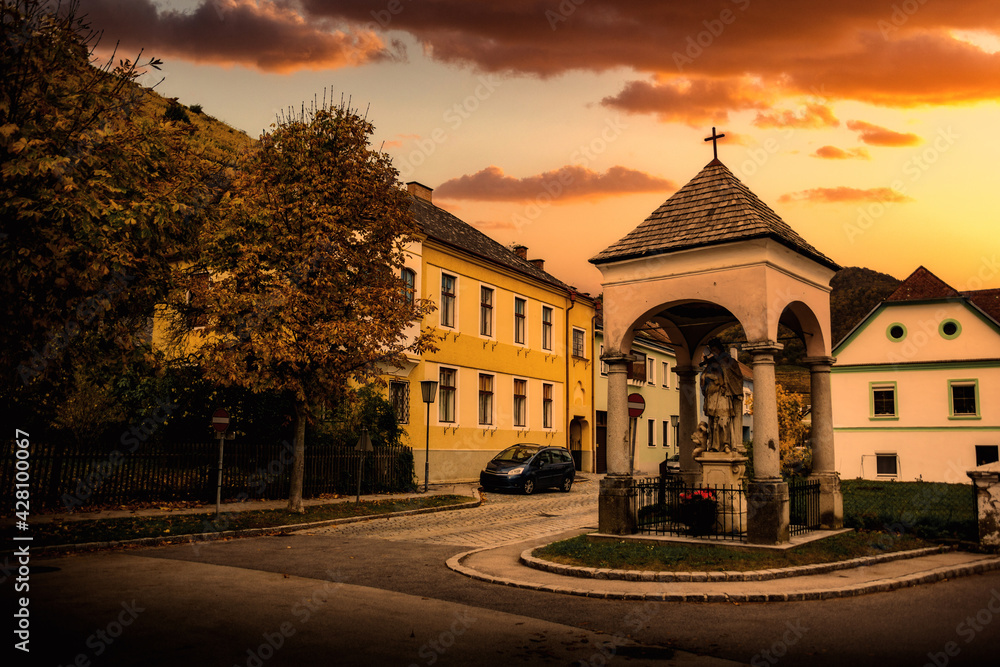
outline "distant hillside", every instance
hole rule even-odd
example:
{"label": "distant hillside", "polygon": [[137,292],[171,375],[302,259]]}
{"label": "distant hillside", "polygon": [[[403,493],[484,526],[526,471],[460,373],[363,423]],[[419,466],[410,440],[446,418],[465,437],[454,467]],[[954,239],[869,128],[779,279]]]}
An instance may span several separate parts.
{"label": "distant hillside", "polygon": [[173,99],[164,98],[152,89],[142,88],[145,95],[145,113],[152,116],[189,124],[193,127],[192,139],[195,144],[203,147],[205,158],[222,161],[228,161],[235,155],[251,146],[254,141],[250,136],[207,114],[196,104],[186,106]]}
{"label": "distant hillside", "polygon": [[848,267],[837,272],[831,281],[831,310],[832,344],[836,345],[877,305],[896,289],[901,281],[885,274],[861,267]]}

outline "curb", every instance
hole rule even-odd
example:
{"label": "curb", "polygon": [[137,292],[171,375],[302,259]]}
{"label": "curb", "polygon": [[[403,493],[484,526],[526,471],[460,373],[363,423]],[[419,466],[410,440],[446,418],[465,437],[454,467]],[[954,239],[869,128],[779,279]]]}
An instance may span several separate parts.
{"label": "curb", "polygon": [[[498,547],[486,547],[465,552],[448,559],[446,563],[449,569],[470,578],[490,583],[524,589],[602,599],[610,599],[673,602],[734,602],[739,603],[762,602],[787,602],[821,600],[850,597],[880,592],[885,592],[957,577],[1000,570],[1000,556],[959,566],[944,566],[926,571],[889,579],[878,580],[855,586],[791,593],[663,593],[655,592],[596,591],[564,585],[548,584],[535,584],[486,574],[465,566],[461,562],[471,555]],[[721,580],[706,580],[716,584]]]}
{"label": "curb", "polygon": [[797,566],[786,568],[749,571],[699,572],[690,571],[670,572],[625,570],[576,566],[556,563],[533,556],[534,547],[527,549],[520,554],[519,561],[527,567],[555,574],[590,579],[655,582],[693,582],[702,583],[764,581],[792,577],[825,574],[835,571],[925,556],[950,551],[954,547],[938,546],[850,559],[848,560]]}
{"label": "curb", "polygon": [[[313,528],[406,516],[472,508],[481,505],[483,501],[482,493],[477,490],[478,500],[460,504],[440,507],[425,508],[380,514],[351,517],[288,525],[193,534],[139,538],[124,540],[75,544],[42,546],[32,548],[32,554],[53,554],[100,550],[134,546],[157,546],[186,543],[193,544],[231,538],[250,537],[282,533],[293,533]],[[8,550],[0,553],[13,553]]]}

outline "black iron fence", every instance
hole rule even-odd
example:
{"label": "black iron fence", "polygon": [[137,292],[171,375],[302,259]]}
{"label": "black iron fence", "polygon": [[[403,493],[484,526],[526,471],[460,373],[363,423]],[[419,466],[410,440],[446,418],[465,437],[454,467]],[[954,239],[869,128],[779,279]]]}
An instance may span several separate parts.
{"label": "black iron fence", "polygon": [[746,494],[741,486],[698,485],[694,486],[685,485],[680,478],[667,476],[639,479],[635,480],[636,525],[640,533],[664,535],[693,536],[720,540],[745,541],[747,513]]}
{"label": "black iron fence", "polygon": [[790,507],[790,534],[794,536],[820,529],[821,524],[820,507],[820,483],[817,479],[813,481],[793,479],[788,484]]}
{"label": "black iron fence", "polygon": [[[133,449],[121,446],[83,447],[70,444],[55,446],[32,441],[27,474],[32,509],[101,507],[167,501],[215,501],[219,459],[218,442],[153,444],[144,442]],[[293,456],[289,442],[257,443],[237,439],[224,444],[222,494],[223,500],[284,498],[288,496]],[[362,455],[350,447],[306,444],[303,497],[314,497],[326,493],[355,493],[358,488],[358,473]],[[387,446],[365,454],[361,471],[362,493],[403,491],[414,487],[413,451],[407,446]],[[9,440],[0,458],[0,493],[5,507],[14,508],[16,461],[13,441]]]}

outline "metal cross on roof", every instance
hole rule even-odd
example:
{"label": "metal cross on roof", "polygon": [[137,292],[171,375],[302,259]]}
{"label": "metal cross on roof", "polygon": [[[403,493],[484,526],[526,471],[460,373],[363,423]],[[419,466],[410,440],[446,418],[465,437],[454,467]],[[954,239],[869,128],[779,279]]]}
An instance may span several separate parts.
{"label": "metal cross on roof", "polygon": [[717,159],[717,140],[726,136],[725,134],[716,134],[716,129],[714,126],[712,129],[712,136],[705,138],[704,141],[713,141],[713,155],[714,159]]}

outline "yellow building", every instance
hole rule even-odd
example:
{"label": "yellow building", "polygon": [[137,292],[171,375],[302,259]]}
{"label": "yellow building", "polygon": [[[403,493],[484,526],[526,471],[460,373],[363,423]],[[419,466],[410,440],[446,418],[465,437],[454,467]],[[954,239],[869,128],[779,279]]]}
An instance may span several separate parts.
{"label": "yellow building", "polygon": [[[425,451],[429,451],[429,481],[475,480],[488,460],[501,449],[519,442],[564,446],[572,451],[579,469],[592,470],[593,365],[596,355],[592,348],[594,301],[544,271],[542,260],[528,260],[524,246],[508,249],[432,203],[431,189],[411,181],[407,186],[412,199],[411,211],[423,232],[410,247],[403,276],[415,296],[435,302],[438,309],[413,326],[432,330],[439,339],[437,352],[412,357],[406,367],[387,370],[389,397],[413,447],[417,477],[424,481]],[[438,382],[435,400],[428,408],[421,395],[421,380]]]}

